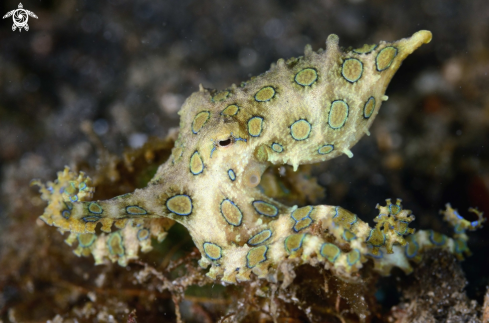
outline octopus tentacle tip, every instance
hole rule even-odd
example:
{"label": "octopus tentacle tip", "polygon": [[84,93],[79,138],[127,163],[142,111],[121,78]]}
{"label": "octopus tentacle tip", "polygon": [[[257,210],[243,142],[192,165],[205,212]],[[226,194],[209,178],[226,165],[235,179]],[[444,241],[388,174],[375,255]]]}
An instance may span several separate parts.
{"label": "octopus tentacle tip", "polygon": [[430,31],[426,30],[421,30],[413,34],[411,38],[415,41],[421,45],[422,44],[427,44],[431,42],[432,38],[432,34]]}

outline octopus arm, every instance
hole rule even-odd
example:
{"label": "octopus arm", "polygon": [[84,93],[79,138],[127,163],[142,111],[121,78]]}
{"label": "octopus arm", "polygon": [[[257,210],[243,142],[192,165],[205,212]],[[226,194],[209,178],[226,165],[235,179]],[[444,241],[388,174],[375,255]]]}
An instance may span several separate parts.
{"label": "octopus arm", "polygon": [[[93,254],[97,264],[103,263],[106,258],[125,266],[130,259],[137,259],[139,250],[146,252],[151,250],[151,237],[161,241],[165,238],[169,229],[175,222],[171,219],[163,216],[162,208],[150,202],[140,206],[145,197],[152,194],[152,190],[141,190],[103,201],[90,201],[94,192],[90,178],[83,173],[77,174],[65,167],[64,171],[58,173],[57,181],[41,184],[38,180],[31,183],[40,187],[41,197],[49,203],[40,219],[49,225],[55,226],[62,232],[71,232],[66,241],[69,245],[78,244],[74,252],[79,256],[86,256]],[[100,233],[96,233],[96,227],[100,223]],[[148,202],[156,199],[148,198]]]}

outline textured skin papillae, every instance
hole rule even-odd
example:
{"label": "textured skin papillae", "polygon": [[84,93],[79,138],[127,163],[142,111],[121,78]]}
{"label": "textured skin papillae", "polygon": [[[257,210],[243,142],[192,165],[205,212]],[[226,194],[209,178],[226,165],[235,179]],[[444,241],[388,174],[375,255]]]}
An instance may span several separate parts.
{"label": "textured skin papillae", "polygon": [[[383,42],[346,52],[339,48],[337,35],[330,35],[326,42],[326,50],[315,52],[308,45],[303,56],[286,60],[281,59],[262,75],[222,91],[201,88],[187,99],[179,112],[181,119],[178,137],[169,159],[161,166],[146,188],[104,201],[90,201],[93,191],[90,179],[83,174],[75,174],[66,169],[58,174],[58,181],[41,186],[42,197],[50,203],[41,218],[48,224],[70,233],[67,243],[79,242],[75,253],[82,255],[93,254],[97,264],[109,259],[123,265],[137,257],[139,248],[146,252],[151,249],[151,236],[163,240],[169,227],[176,221],[185,226],[202,254],[200,265],[205,268],[211,266],[208,276],[232,283],[249,280],[251,272],[262,278],[270,277],[285,259],[298,258],[300,263],[320,264],[342,278],[349,279],[370,257],[375,265],[374,270],[387,275],[394,266],[411,272],[410,260],[419,261],[423,251],[434,247],[445,248],[463,259],[463,252],[468,253],[465,231],[474,229],[482,224],[482,214],[475,210],[480,220],[470,223],[462,218],[449,205],[444,212],[446,219],[457,229],[453,239],[432,231],[420,231],[415,234],[408,226],[414,218],[409,210],[402,209],[401,200],[380,207],[374,228],[359,219],[356,215],[340,207],[327,205],[292,207],[279,203],[262,192],[260,182],[266,169],[273,165],[290,165],[296,170],[299,165],[321,162],[345,154],[352,158],[351,148],[368,130],[379,111],[387,86],[404,59],[421,45],[431,41],[430,31],[419,31],[411,37],[394,42]],[[103,233],[96,236],[95,229],[100,222]]]}

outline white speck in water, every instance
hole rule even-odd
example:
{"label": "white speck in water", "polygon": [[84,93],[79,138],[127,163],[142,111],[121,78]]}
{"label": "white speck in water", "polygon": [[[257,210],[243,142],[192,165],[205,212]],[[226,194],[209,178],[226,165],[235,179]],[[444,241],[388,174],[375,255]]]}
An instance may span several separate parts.
{"label": "white speck in water", "polygon": [[166,94],[162,95],[160,103],[162,108],[166,113],[171,114],[176,114],[178,110],[179,110],[185,99],[186,98],[181,95],[172,93],[164,93]]}
{"label": "white speck in water", "polygon": [[283,34],[284,30],[284,26],[282,22],[278,19],[274,18],[275,19],[271,19],[265,24],[264,29],[264,34],[270,38],[277,39]]}
{"label": "white speck in water", "polygon": [[94,121],[92,127],[93,127],[93,131],[98,135],[103,135],[107,133],[109,127],[107,121],[104,119],[96,119],[98,120]]}
{"label": "white speck in water", "polygon": [[286,175],[286,170],[284,166],[280,166],[282,167],[279,167],[279,175],[282,177]]}
{"label": "white speck in water", "polygon": [[250,48],[243,48],[239,53],[239,62],[241,66],[245,67],[249,67],[253,66],[256,62],[258,57],[258,55],[256,51]]}
{"label": "white speck in water", "polygon": [[129,144],[131,148],[137,148],[142,147],[147,140],[148,138],[146,134],[140,133],[135,133],[129,136]]}

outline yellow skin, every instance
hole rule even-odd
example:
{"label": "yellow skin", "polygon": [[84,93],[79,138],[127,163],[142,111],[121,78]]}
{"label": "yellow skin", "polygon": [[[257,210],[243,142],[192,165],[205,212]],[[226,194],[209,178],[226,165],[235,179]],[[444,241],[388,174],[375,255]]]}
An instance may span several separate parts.
{"label": "yellow skin", "polygon": [[[339,207],[323,205],[300,208],[283,205],[261,193],[258,187],[262,175],[269,166],[288,164],[296,170],[299,165],[320,162],[345,154],[352,158],[351,147],[366,133],[378,113],[387,86],[404,59],[421,45],[432,40],[430,31],[419,31],[411,37],[391,43],[383,42],[348,52],[341,52],[336,34],[328,37],[325,51],[313,52],[310,46],[306,47],[304,56],[287,60],[280,59],[269,71],[242,84],[220,92],[202,88],[187,99],[179,113],[181,118],[179,135],[168,161],[161,166],[146,188],[106,201],[87,202],[91,197],[90,178],[66,171],[59,174],[58,181],[41,187],[43,198],[50,202],[42,218],[47,223],[72,233],[66,241],[71,244],[78,239],[77,255],[94,254],[97,264],[108,258],[124,266],[128,260],[136,258],[139,246],[144,251],[151,250],[150,237],[155,236],[161,241],[174,220],[187,227],[202,256],[199,264],[204,267],[212,266],[208,273],[210,277],[233,283],[250,279],[250,272],[265,278],[271,268],[274,272],[283,259],[298,258],[300,263],[323,264],[341,277],[348,278],[370,257],[374,261],[376,270],[386,275],[394,265],[410,272],[409,259],[416,260],[423,249],[439,245],[459,254],[467,249],[456,248],[454,240],[436,236],[441,244],[427,233],[419,232],[407,247],[403,236],[414,232],[406,227],[413,219],[408,210],[403,210],[399,202],[382,207],[374,229],[353,214]],[[95,228],[99,222],[105,234],[94,236]],[[481,220],[474,225],[464,226],[463,230],[480,226]]]}

